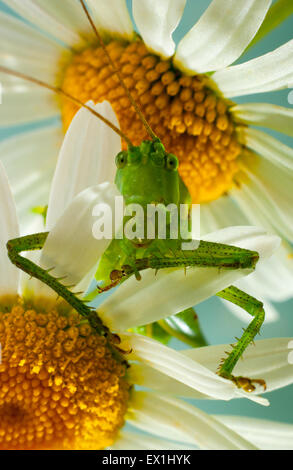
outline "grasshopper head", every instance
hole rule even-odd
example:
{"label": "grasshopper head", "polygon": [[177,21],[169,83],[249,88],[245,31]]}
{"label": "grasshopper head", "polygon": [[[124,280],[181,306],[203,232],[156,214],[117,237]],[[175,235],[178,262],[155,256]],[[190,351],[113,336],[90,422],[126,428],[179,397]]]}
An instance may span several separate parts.
{"label": "grasshopper head", "polygon": [[116,157],[117,172],[115,182],[120,192],[123,196],[126,205],[131,204],[139,204],[144,207],[148,204],[162,204],[167,205],[171,203],[178,204],[180,195],[179,188],[178,160],[176,156],[166,152],[163,146],[159,139],[152,141],[143,141],[139,147],[132,147],[125,151],[120,152]]}

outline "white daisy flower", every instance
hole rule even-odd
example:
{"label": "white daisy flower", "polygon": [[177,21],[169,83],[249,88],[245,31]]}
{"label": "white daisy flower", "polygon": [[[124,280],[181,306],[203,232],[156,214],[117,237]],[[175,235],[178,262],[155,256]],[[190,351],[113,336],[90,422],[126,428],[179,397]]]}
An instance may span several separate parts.
{"label": "white daisy flower", "polygon": [[[0,209],[2,220],[0,235],[0,342],[2,346],[2,361],[0,368],[0,449],[65,449],[142,448],[175,448],[180,443],[178,448],[187,448],[193,445],[206,449],[256,449],[254,443],[218,420],[176,398],[169,396],[171,382],[175,396],[196,395],[223,400],[245,397],[267,406],[267,400],[254,393],[247,394],[186,353],[177,352],[151,339],[124,331],[145,322],[154,321],[170,313],[166,310],[167,278],[172,307],[182,309],[182,302],[190,305],[229,285],[235,279],[247,274],[246,270],[235,272],[232,276],[212,269],[208,277],[204,270],[192,269],[177,295],[178,275],[166,273],[155,278],[147,273],[140,282],[129,279],[99,306],[97,313],[105,326],[113,332],[106,335],[97,332],[88,320],[75,311],[46,286],[35,280],[20,279],[20,271],[9,261],[5,244],[8,240],[19,236],[16,210],[7,178],[1,163],[0,170]],[[86,111],[82,109],[72,123],[61,150],[49,200],[47,227],[51,231],[38,262],[44,267],[49,259],[54,261],[53,275],[66,275],[66,282],[86,286],[98,258],[103,252],[108,241],[95,239],[92,235],[92,208],[99,201],[112,205],[117,192],[113,184],[101,181],[109,176],[101,165],[100,152],[107,153],[105,141],[110,146],[118,145],[118,141],[107,138],[108,127],[98,121],[89,122],[99,140],[98,144],[87,138],[88,126],[76,145],[75,124]],[[228,241],[233,237],[236,241],[259,251],[262,259],[271,255],[276,246],[276,237],[250,227],[225,230]],[[271,386],[269,369],[267,386],[276,388],[292,381],[291,369],[285,369]],[[139,437],[123,430],[125,421],[162,439],[158,441],[152,436]],[[282,367],[284,351],[279,355],[268,347],[265,351],[270,357],[270,363]],[[105,103],[96,108],[109,118],[116,119],[109,104]],[[259,365],[258,354],[248,356],[250,370],[253,374]],[[160,391],[152,389],[152,373],[161,377]],[[159,287],[160,296],[147,310],[145,292],[149,297],[156,295]],[[144,379],[148,392],[137,391],[136,387]],[[208,364],[211,356],[203,354]],[[108,149],[110,156],[115,147]],[[218,238],[216,233],[209,238]]]}
{"label": "white daisy flower", "polygon": [[[269,104],[257,103],[237,104],[231,100],[236,97],[277,90],[288,87],[293,82],[292,61],[293,45],[292,41],[260,57],[239,65],[232,65],[242,54],[255,37],[267,14],[276,21],[288,13],[279,10],[270,10],[271,0],[213,0],[205,12],[176,47],[172,35],[181,20],[186,0],[133,0],[132,12],[140,37],[135,32],[124,0],[87,0],[87,4],[95,24],[107,42],[107,48],[132,94],[140,106],[145,116],[168,150],[176,154],[180,160],[180,171],[195,203],[201,203],[202,234],[228,226],[254,224],[275,231],[283,237],[284,245],[263,268],[242,283],[241,287],[266,300],[267,319],[275,320],[278,315],[269,300],[284,301],[292,296],[293,279],[291,249],[287,241],[292,241],[293,223],[291,217],[292,149],[256,128],[260,126],[292,135],[292,110]],[[145,136],[145,131],[128,100],[96,39],[78,0],[65,0],[61,3],[55,0],[3,0],[25,19],[26,23],[10,15],[0,13],[0,64],[61,87],[84,102],[109,100],[113,106],[123,131],[138,145]],[[2,144],[0,151],[15,191],[17,202],[29,208],[33,205],[45,204],[56,156],[56,146],[60,144],[60,127],[56,124],[47,128],[27,133]],[[63,128],[67,129],[78,107],[64,100],[58,100],[49,92],[15,78],[0,74],[4,95],[0,116],[0,124],[5,126],[40,120],[61,114]],[[30,178],[24,179],[22,169],[29,157],[31,169]],[[16,159],[19,170],[19,174],[14,171]],[[266,24],[265,31],[271,26]]]}

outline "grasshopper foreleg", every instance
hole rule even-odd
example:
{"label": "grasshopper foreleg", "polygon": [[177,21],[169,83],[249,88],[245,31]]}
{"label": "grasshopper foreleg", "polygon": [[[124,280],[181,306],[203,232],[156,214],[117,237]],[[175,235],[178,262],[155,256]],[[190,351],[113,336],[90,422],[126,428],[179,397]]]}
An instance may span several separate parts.
{"label": "grasshopper foreleg", "polygon": [[102,335],[107,333],[107,328],[103,325],[96,312],[91,309],[84,301],[79,298],[65,286],[61,284],[60,280],[52,276],[49,271],[42,268],[30,260],[20,255],[20,253],[26,251],[41,250],[43,247],[49,234],[45,232],[18,238],[8,241],[7,246],[9,258],[14,265],[31,276],[39,280],[47,285],[74,308],[79,314],[88,319],[88,320],[98,333]]}

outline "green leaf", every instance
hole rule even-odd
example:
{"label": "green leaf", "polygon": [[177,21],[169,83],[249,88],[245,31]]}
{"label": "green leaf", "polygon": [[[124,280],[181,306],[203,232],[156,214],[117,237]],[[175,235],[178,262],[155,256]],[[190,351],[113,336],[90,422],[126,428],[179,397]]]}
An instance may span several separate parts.
{"label": "green leaf", "polygon": [[134,332],[145,336],[148,336],[164,344],[168,344],[172,337],[172,336],[156,322],[148,325],[137,327],[130,330]]}
{"label": "green leaf", "polygon": [[293,0],[277,0],[276,2],[269,10],[261,27],[253,40],[249,45],[246,51],[250,48],[254,46],[255,44],[261,40],[282,23],[291,15],[293,14]]}
{"label": "green leaf", "polygon": [[160,326],[171,335],[181,341],[193,347],[199,347],[206,346],[207,343],[200,329],[199,320],[197,315],[195,311],[191,308],[190,308],[175,315],[173,315],[163,320],[159,321]]}

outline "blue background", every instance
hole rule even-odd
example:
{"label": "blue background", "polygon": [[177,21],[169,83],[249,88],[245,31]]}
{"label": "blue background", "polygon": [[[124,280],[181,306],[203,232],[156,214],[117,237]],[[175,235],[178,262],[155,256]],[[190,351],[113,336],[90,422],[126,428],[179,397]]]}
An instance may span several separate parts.
{"label": "blue background", "polygon": [[[266,395],[272,405],[268,408],[262,407],[245,400],[236,400],[232,402],[202,401],[193,401],[197,406],[210,413],[214,413],[244,415],[270,419],[293,423],[293,385]],[[212,298],[197,307],[203,331],[210,344],[231,343],[235,336],[239,335],[243,326],[242,322],[231,314],[217,298]],[[241,62],[259,56],[280,46],[292,38],[293,24],[293,17],[291,17],[250,50],[241,58]],[[276,323],[265,325],[262,329],[261,338],[293,336],[293,300],[277,305],[281,319]],[[187,0],[187,4],[182,21],[174,36],[177,41],[190,29],[211,1],[207,0]],[[254,95],[235,100],[239,102],[252,101],[273,103],[288,107],[288,95],[290,90],[283,90],[278,92]],[[19,132],[36,128],[48,123],[46,120],[36,125],[23,126],[5,129],[0,129],[0,140]],[[288,145],[292,146],[292,139],[277,133],[270,132]],[[0,9],[7,12],[10,10],[0,1]],[[131,0],[127,0],[128,5],[131,6]],[[175,347],[182,346],[174,342]]]}

